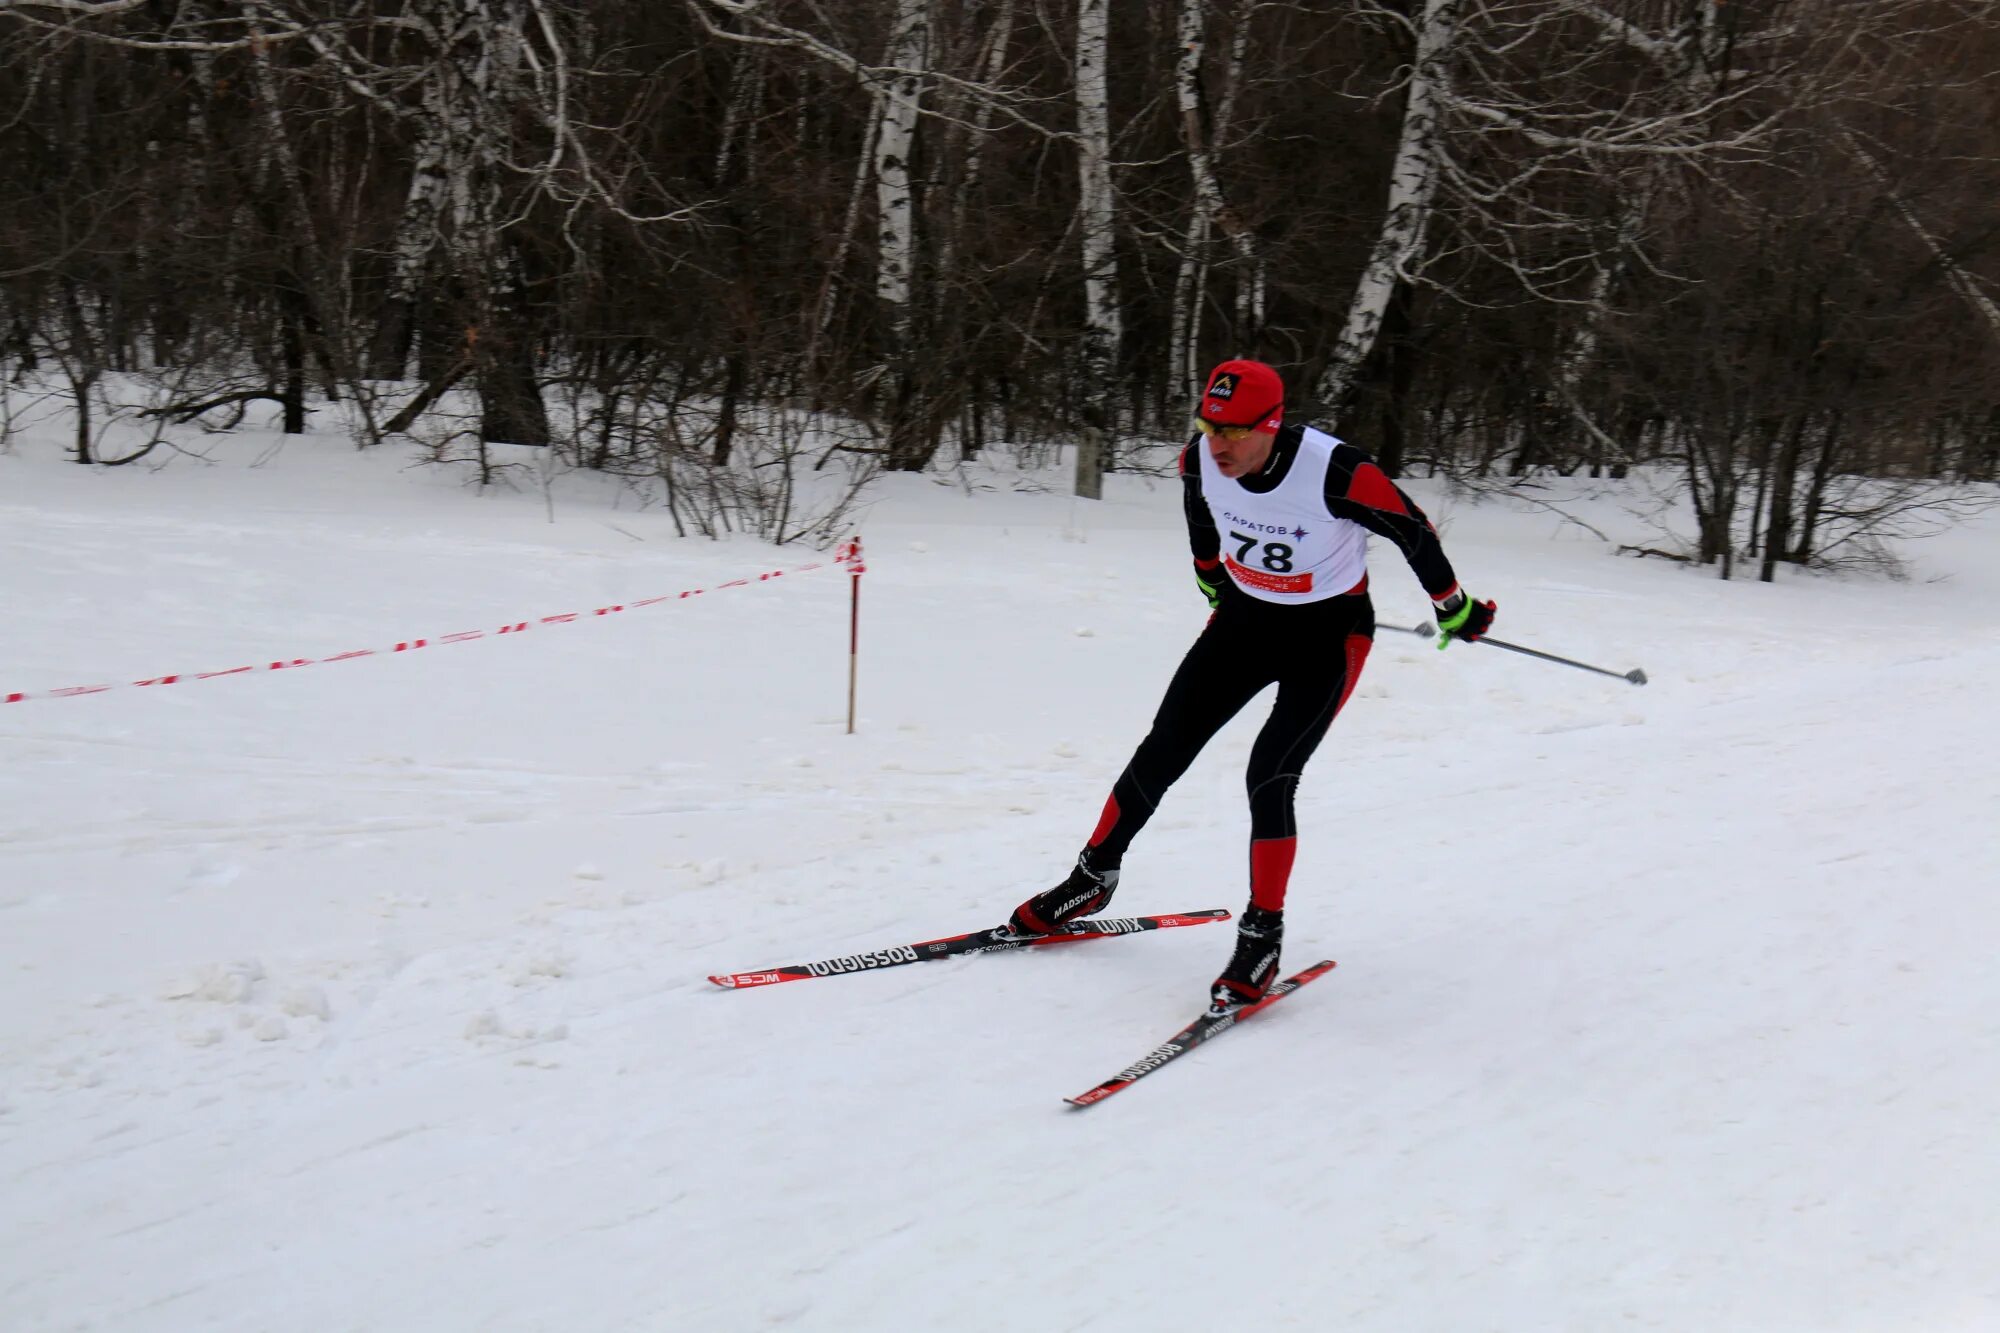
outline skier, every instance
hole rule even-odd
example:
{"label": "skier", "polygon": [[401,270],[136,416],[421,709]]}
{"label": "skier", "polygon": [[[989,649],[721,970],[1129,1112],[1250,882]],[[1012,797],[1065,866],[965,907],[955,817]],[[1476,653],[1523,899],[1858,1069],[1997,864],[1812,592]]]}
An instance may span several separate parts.
{"label": "skier", "polygon": [[1495,602],[1475,602],[1460,589],[1434,529],[1421,510],[1362,450],[1305,424],[1283,424],[1283,384],[1276,370],[1260,361],[1228,360],[1213,369],[1202,396],[1194,435],[1179,457],[1184,504],[1197,581],[1213,612],[1168,685],[1150,731],[1113,787],[1097,825],[1066,879],[1018,906],[1004,930],[1018,937],[1045,934],[1067,921],[1101,912],[1113,898],[1125,850],[1205,744],[1259,691],[1276,682],[1276,701],[1252,748],[1248,766],[1250,897],[1229,963],[1210,989],[1213,1009],[1223,1011],[1259,1001],[1277,978],[1287,885],[1295,854],[1294,796],[1302,769],[1355,685],[1372,644],[1375,623],[1365,567],[1367,536],[1376,533],[1395,543],[1437,608],[1441,650],[1454,639],[1477,641],[1495,620]]}

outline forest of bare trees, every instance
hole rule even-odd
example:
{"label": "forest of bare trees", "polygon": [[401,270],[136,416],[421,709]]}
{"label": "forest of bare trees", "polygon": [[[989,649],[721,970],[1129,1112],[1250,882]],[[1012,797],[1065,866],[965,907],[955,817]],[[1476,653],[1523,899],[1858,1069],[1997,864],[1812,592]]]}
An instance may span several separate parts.
{"label": "forest of bare trees", "polygon": [[[0,372],[72,399],[78,463],[130,462],[160,438],[106,448],[105,416],[224,427],[267,400],[294,434],[325,411],[365,447],[415,426],[434,402],[474,402],[467,440],[549,446],[564,465],[652,479],[696,527],[713,520],[715,497],[792,484],[792,465],[919,470],[1002,443],[1076,444],[1080,492],[1129,460],[1132,441],[1180,436],[1204,366],[1234,354],[1271,360],[1293,386],[1293,408],[1373,451],[1389,469],[1482,478],[1659,468],[1688,489],[1701,530],[1688,556],[1721,568],[1836,559],[1870,530],[2000,472],[2000,9],[1987,0],[393,0],[0,0]],[[141,406],[106,387],[136,377],[151,386]]]}

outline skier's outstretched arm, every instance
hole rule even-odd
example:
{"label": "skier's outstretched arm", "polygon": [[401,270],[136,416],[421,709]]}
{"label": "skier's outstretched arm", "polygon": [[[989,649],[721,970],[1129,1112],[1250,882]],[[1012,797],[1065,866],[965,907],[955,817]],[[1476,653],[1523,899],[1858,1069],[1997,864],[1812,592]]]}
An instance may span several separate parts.
{"label": "skier's outstretched arm", "polygon": [[1343,442],[1337,449],[1327,475],[1325,502],[1330,513],[1358,524],[1395,543],[1437,609],[1440,626],[1447,638],[1475,640],[1490,628],[1495,612],[1494,602],[1474,602],[1463,592],[1433,525],[1412,497],[1395,484],[1365,452]]}

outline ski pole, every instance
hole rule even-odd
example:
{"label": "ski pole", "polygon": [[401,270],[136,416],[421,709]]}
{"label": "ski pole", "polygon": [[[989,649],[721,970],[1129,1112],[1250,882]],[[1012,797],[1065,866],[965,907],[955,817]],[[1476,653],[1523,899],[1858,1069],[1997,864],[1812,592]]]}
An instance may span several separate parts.
{"label": "ski pole", "polygon": [[[1636,668],[1626,672],[1619,672],[1489,637],[1469,641],[1475,644],[1487,645],[1548,661],[1625,680],[1635,685],[1646,685],[1647,677],[1643,670]],[[1427,638],[1439,633],[1433,625],[1427,623],[1408,628],[1410,632]]]}
{"label": "ski pole", "polygon": [[856,534],[847,548],[846,557],[849,563],[851,579],[850,626],[850,651],[846,730],[849,735],[855,734],[858,669],[859,594],[861,577],[866,568],[863,556],[860,535]]}

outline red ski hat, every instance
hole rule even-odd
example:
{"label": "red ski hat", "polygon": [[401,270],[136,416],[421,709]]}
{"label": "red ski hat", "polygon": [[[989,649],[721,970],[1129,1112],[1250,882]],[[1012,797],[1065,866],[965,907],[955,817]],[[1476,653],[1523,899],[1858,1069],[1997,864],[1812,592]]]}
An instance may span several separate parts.
{"label": "red ski hat", "polygon": [[1271,366],[1258,361],[1234,359],[1220,363],[1212,371],[1203,394],[1198,414],[1202,419],[1219,426],[1250,426],[1275,431],[1282,420],[1283,386],[1280,376]]}

